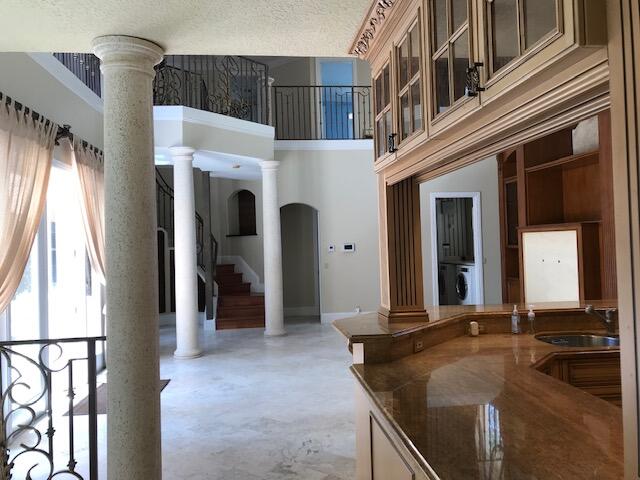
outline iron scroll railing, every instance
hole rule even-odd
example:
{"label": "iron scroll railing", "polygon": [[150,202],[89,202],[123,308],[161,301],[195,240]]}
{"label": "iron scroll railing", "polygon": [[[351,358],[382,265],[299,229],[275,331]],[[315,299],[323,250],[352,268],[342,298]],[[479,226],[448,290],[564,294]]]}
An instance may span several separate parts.
{"label": "iron scroll railing", "polygon": [[277,140],[352,140],[373,138],[373,126],[371,92],[371,87],[367,86],[273,86],[273,116]]}
{"label": "iron scroll railing", "polygon": [[[153,89],[154,105],[179,105],[221,114],[267,125],[269,119],[268,84],[269,73],[267,65],[248,58],[235,56],[180,55],[167,55],[156,68]],[[101,96],[100,60],[92,54],[74,53],[54,53],[55,57],[100,97]]]}
{"label": "iron scroll railing", "polygon": [[78,53],[54,53],[53,55],[69,70],[98,96],[101,97],[101,82],[100,61],[94,54]]}
{"label": "iron scroll railing", "polygon": [[[2,414],[0,418],[0,479],[29,479],[76,478],[82,480],[98,480],[98,411],[97,364],[99,354],[103,352],[106,336],[94,337],[0,342],[0,374]],[[84,411],[78,411],[81,405],[74,402],[78,392],[85,390],[86,396]],[[76,415],[87,415],[86,423]]]}
{"label": "iron scroll railing", "polygon": [[268,65],[244,57],[232,56],[168,55],[156,68],[156,76],[154,82],[154,105],[180,105],[221,114],[258,123],[267,124],[269,119],[268,104]]}

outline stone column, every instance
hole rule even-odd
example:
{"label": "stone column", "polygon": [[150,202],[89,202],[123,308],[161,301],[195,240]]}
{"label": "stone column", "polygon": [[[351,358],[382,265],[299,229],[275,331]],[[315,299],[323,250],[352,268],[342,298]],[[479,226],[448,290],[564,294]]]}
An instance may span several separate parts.
{"label": "stone column", "polygon": [[152,107],[152,84],[155,65],[162,60],[163,49],[150,41],[126,36],[105,36],[94,39],[93,51],[102,61],[104,110],[105,191],[108,364],[108,415],[107,419],[108,479],[144,480],[161,478],[161,433],[159,377],[157,228]]}
{"label": "stone column", "polygon": [[273,84],[275,80],[273,77],[267,77],[267,103],[268,121],[268,125],[274,126],[273,99]]}
{"label": "stone column", "polygon": [[176,307],[176,338],[177,346],[174,357],[185,359],[199,357],[202,353],[199,344],[199,340],[196,239],[194,183],[193,178],[193,155],[195,150],[189,147],[179,146],[170,148],[174,165],[174,233],[175,283]]}
{"label": "stone column", "polygon": [[264,276],[265,288],[265,315],[266,323],[265,336],[280,336],[286,333],[284,327],[283,304],[282,255],[280,219],[280,211],[278,201],[277,176],[277,170],[280,162],[271,160],[261,162],[262,175],[263,213]]}

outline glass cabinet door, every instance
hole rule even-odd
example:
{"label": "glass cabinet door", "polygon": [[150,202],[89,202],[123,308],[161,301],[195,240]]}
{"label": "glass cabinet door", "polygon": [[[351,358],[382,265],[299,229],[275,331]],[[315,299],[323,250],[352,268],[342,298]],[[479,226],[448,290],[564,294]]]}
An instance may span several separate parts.
{"label": "glass cabinet door", "polygon": [[388,148],[387,146],[388,136],[392,134],[392,118],[391,103],[390,80],[390,67],[388,62],[374,79],[374,87],[375,105],[376,137],[375,141],[376,147],[376,157],[383,157],[387,152]]}
{"label": "glass cabinet door", "polygon": [[487,29],[489,53],[489,72],[491,76],[541,44],[559,31],[560,17],[560,6],[558,0],[491,0],[486,2]]}
{"label": "glass cabinet door", "polygon": [[431,61],[433,89],[433,118],[449,109],[466,95],[466,86],[467,70],[470,65],[472,48],[469,17],[471,9],[469,0],[430,0],[431,44]]}
{"label": "glass cabinet door", "polygon": [[398,86],[399,128],[401,142],[416,132],[423,130],[423,120],[421,90],[421,38],[419,21],[416,20],[402,39],[396,49]]}

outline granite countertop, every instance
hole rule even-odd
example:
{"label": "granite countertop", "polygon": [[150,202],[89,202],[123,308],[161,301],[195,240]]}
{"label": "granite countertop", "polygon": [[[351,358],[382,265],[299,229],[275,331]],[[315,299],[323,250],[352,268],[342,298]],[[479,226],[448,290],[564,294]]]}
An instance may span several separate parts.
{"label": "granite countertop", "polygon": [[623,479],[622,413],[620,408],[538,371],[530,366],[553,352],[589,350],[584,348],[565,348],[546,344],[528,335],[490,334],[477,337],[459,337],[432,347],[420,353],[387,363],[354,365],[351,370],[373,400],[384,413],[419,463],[428,465],[444,480],[557,480]]}
{"label": "granite countertop", "polygon": [[[361,339],[385,336],[396,336],[418,331],[443,322],[462,319],[472,319],[472,317],[501,316],[509,316],[513,309],[513,304],[502,304],[498,305],[461,305],[439,306],[427,306],[426,309],[429,315],[429,322],[396,323],[385,324],[380,321],[378,313],[368,313],[334,321],[335,328],[353,343]],[[535,311],[542,314],[557,313],[584,312],[585,305],[590,304],[599,309],[618,306],[616,300],[596,300],[584,302],[563,302],[547,303],[534,305]],[[519,304],[518,309],[521,314],[526,316],[528,305]]]}

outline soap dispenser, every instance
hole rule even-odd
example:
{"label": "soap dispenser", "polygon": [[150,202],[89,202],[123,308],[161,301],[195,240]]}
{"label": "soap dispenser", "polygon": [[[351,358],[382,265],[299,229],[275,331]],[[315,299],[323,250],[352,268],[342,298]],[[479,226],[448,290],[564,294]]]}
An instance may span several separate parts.
{"label": "soap dispenser", "polygon": [[533,305],[529,305],[529,311],[527,316],[528,318],[529,333],[533,335],[534,333],[535,335],[535,313],[533,310]]}
{"label": "soap dispenser", "polygon": [[517,305],[514,305],[511,317],[511,330],[512,334],[519,334],[520,332],[520,319],[517,307]]}

